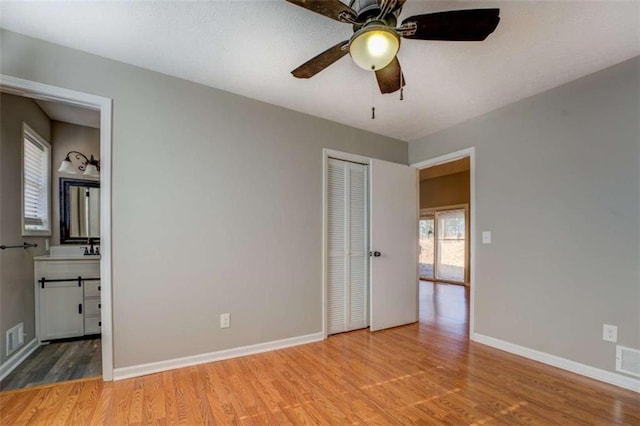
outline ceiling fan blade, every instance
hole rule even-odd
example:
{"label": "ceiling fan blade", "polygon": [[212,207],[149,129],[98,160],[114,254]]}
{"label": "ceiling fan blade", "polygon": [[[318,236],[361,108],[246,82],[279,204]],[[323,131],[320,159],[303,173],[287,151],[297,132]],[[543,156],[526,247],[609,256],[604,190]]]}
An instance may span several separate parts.
{"label": "ceiling fan blade", "polygon": [[402,72],[400,64],[396,56],[391,63],[384,68],[376,71],[375,72],[379,87],[382,93],[392,93],[398,90],[406,84]]}
{"label": "ceiling fan blade", "polygon": [[348,45],[348,40],[345,40],[328,49],[300,66],[291,72],[296,78],[309,78],[328,67],[348,53],[348,49],[343,49],[343,46]]}
{"label": "ceiling fan blade", "polygon": [[417,26],[416,32],[411,35],[405,35],[404,38],[426,40],[461,41],[482,41],[495,30],[500,20],[498,8],[491,9],[477,9],[450,11],[420,15],[413,16],[408,18],[403,21],[403,25],[410,22],[415,22]]}
{"label": "ceiling fan blade", "polygon": [[338,21],[343,22],[350,22],[355,20],[357,13],[347,5],[338,0],[286,0],[286,1]]}

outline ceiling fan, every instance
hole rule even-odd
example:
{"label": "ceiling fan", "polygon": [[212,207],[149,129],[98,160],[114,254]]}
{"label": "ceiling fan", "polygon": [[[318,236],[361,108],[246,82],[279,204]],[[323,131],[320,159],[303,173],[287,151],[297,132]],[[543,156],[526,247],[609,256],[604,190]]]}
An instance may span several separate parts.
{"label": "ceiling fan", "polygon": [[500,20],[498,8],[448,11],[411,16],[403,20],[401,25],[396,27],[402,8],[406,0],[351,0],[349,7],[338,0],[285,0],[291,3],[338,21],[353,25],[354,33],[349,40],[342,41],[316,56],[291,72],[296,78],[310,78],[349,53],[356,64],[365,70],[374,70],[381,93],[392,93],[402,88],[406,83],[396,55],[400,47],[401,38],[421,40],[460,41],[482,41],[495,30]]}

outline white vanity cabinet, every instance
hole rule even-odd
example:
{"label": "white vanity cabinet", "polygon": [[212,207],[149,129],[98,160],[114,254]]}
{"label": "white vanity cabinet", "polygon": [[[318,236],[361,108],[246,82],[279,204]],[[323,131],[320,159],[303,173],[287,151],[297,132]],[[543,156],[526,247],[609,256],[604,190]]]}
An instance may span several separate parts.
{"label": "white vanity cabinet", "polygon": [[99,258],[63,257],[40,256],[34,258],[35,264],[34,268],[36,304],[36,319],[39,330],[39,339],[43,341],[55,339],[67,338],[100,333],[101,324],[100,275],[100,263]]}

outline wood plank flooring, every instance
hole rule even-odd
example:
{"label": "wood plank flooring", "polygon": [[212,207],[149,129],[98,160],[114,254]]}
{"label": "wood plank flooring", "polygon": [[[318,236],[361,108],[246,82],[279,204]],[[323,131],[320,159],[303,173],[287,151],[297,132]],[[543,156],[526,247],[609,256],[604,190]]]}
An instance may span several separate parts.
{"label": "wood plank flooring", "polygon": [[42,345],[0,383],[0,390],[5,391],[89,377],[102,376],[101,355],[101,342],[99,338],[65,342],[51,343],[47,345]]}
{"label": "wood plank flooring", "polygon": [[210,424],[391,424],[500,424],[581,425],[640,424],[640,395],[531,361],[469,341],[466,336],[468,292],[464,287],[421,283],[421,302],[424,306],[419,323],[374,333],[364,330],[334,336],[325,341],[251,356],[212,363],[110,383],[95,380],[63,384],[38,389],[0,393],[0,423],[4,425],[43,424],[98,425],[185,424],[189,425]]}

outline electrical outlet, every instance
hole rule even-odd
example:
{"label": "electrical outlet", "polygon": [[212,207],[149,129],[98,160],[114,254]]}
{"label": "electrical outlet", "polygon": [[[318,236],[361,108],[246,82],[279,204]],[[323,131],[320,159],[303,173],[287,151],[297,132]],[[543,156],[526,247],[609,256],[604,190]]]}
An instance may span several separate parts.
{"label": "electrical outlet", "polygon": [[220,328],[229,328],[230,326],[230,313],[224,313],[220,315]]}
{"label": "electrical outlet", "polygon": [[613,342],[617,342],[617,326],[605,324],[603,324],[603,340]]}

